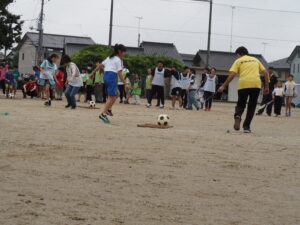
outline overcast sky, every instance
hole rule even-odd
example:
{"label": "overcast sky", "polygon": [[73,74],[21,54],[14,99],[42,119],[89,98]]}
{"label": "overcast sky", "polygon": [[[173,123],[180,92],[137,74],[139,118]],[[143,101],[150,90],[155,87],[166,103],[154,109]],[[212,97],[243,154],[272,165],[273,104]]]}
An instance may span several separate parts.
{"label": "overcast sky", "polygon": [[[232,11],[232,6],[237,6],[234,10],[233,27],[233,49],[242,45],[246,46],[251,53],[263,54],[268,61],[274,60],[289,56],[294,47],[300,43],[300,0],[214,0],[212,31],[212,50],[230,51],[230,42]],[[174,43],[180,52],[194,54],[200,49],[206,49],[208,24],[209,4],[205,2],[196,2],[188,0],[115,0],[113,43],[122,43],[128,46],[137,46],[137,29],[138,23],[137,16],[143,16],[141,33],[143,41],[168,42]],[[44,29],[46,33],[65,34],[71,35],[90,36],[98,43],[107,44],[108,40],[110,5],[110,0],[45,0],[45,23]],[[17,0],[10,8],[12,12],[22,15],[22,19],[27,20],[36,19],[39,14],[41,0]],[[36,21],[26,21],[23,27],[23,33],[30,31],[30,27],[37,27]],[[248,9],[243,7],[299,12],[295,13]]]}

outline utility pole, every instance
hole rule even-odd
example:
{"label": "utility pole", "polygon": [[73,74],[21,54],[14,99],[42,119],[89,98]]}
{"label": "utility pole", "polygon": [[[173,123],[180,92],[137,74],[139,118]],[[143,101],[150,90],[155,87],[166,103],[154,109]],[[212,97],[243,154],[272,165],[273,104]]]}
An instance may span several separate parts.
{"label": "utility pole", "polygon": [[135,17],[138,19],[138,47],[140,47],[141,39],[140,29],[141,25],[141,19],[142,21],[143,17],[137,17],[139,16]]}
{"label": "utility pole", "polygon": [[264,47],[264,51],[263,56],[266,57],[266,50],[268,44],[270,44],[266,42],[262,42],[262,44]]}
{"label": "utility pole", "polygon": [[112,46],[112,35],[113,21],[113,12],[114,4],[114,0],[111,0],[111,7],[110,18],[110,22],[109,37],[109,46]]}
{"label": "utility pole", "polygon": [[41,9],[40,16],[38,24],[38,28],[37,30],[39,33],[38,48],[36,64],[39,65],[41,63],[43,54],[43,27],[44,11],[44,0],[42,0],[41,5]]}
{"label": "utility pole", "polygon": [[230,46],[230,52],[232,52],[233,48],[233,29],[234,15],[235,6],[230,6],[232,7],[232,11],[231,26],[231,31]]}
{"label": "utility pole", "polygon": [[210,6],[209,21],[209,25],[208,38],[207,53],[207,60],[206,60],[208,68],[210,65],[210,52],[211,42],[211,38],[212,22],[212,12],[213,4],[213,0],[210,0]]}

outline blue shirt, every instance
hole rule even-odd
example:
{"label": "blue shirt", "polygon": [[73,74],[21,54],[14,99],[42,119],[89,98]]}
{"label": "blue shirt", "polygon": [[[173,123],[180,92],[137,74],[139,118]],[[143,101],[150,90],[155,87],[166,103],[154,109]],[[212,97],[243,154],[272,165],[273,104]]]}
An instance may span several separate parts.
{"label": "blue shirt", "polygon": [[36,71],[35,73],[35,77],[39,79],[40,77],[41,72],[40,71]]}
{"label": "blue shirt", "polygon": [[41,72],[40,77],[40,78],[44,79],[53,80],[55,79],[53,77],[57,69],[56,63],[55,65],[54,63],[47,61],[49,60],[44,60],[40,67],[43,68],[45,74],[44,76]]}
{"label": "blue shirt", "polygon": [[12,85],[13,83],[14,85],[14,76],[12,72],[8,72],[5,74],[6,84]]}

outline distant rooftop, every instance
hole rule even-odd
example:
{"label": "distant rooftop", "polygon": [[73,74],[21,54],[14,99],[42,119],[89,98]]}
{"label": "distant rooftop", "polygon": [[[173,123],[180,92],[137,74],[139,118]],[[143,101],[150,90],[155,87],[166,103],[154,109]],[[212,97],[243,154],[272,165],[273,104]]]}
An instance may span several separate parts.
{"label": "distant rooftop", "polygon": [[270,62],[269,65],[270,66],[275,68],[276,69],[289,69],[290,67],[290,66],[288,62],[288,57],[274,61]]}

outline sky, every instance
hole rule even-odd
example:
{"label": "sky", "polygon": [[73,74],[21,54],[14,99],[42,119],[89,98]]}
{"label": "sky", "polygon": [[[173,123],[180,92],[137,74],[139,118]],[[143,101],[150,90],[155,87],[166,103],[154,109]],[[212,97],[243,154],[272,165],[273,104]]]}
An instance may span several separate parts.
{"label": "sky", "polygon": [[[250,53],[263,54],[268,62],[289,56],[296,45],[300,45],[300,0],[214,0],[212,22],[212,36],[211,49],[218,51],[230,51],[232,29],[232,47],[233,51],[240,46],[246,46]],[[141,21],[141,37],[142,41],[174,43],[180,53],[195,54],[198,50],[207,48],[207,40],[209,13],[209,3],[189,0],[115,0],[114,14],[113,43],[120,43],[130,46],[137,46],[138,28],[138,17],[144,17]],[[84,36],[89,36],[96,42],[102,44],[108,44],[110,5],[110,0],[45,0],[45,15],[44,32],[48,33]],[[36,20],[39,15],[41,0],[16,0],[8,9],[13,12],[20,15],[25,22],[23,28],[23,33],[36,30],[37,24]]]}

